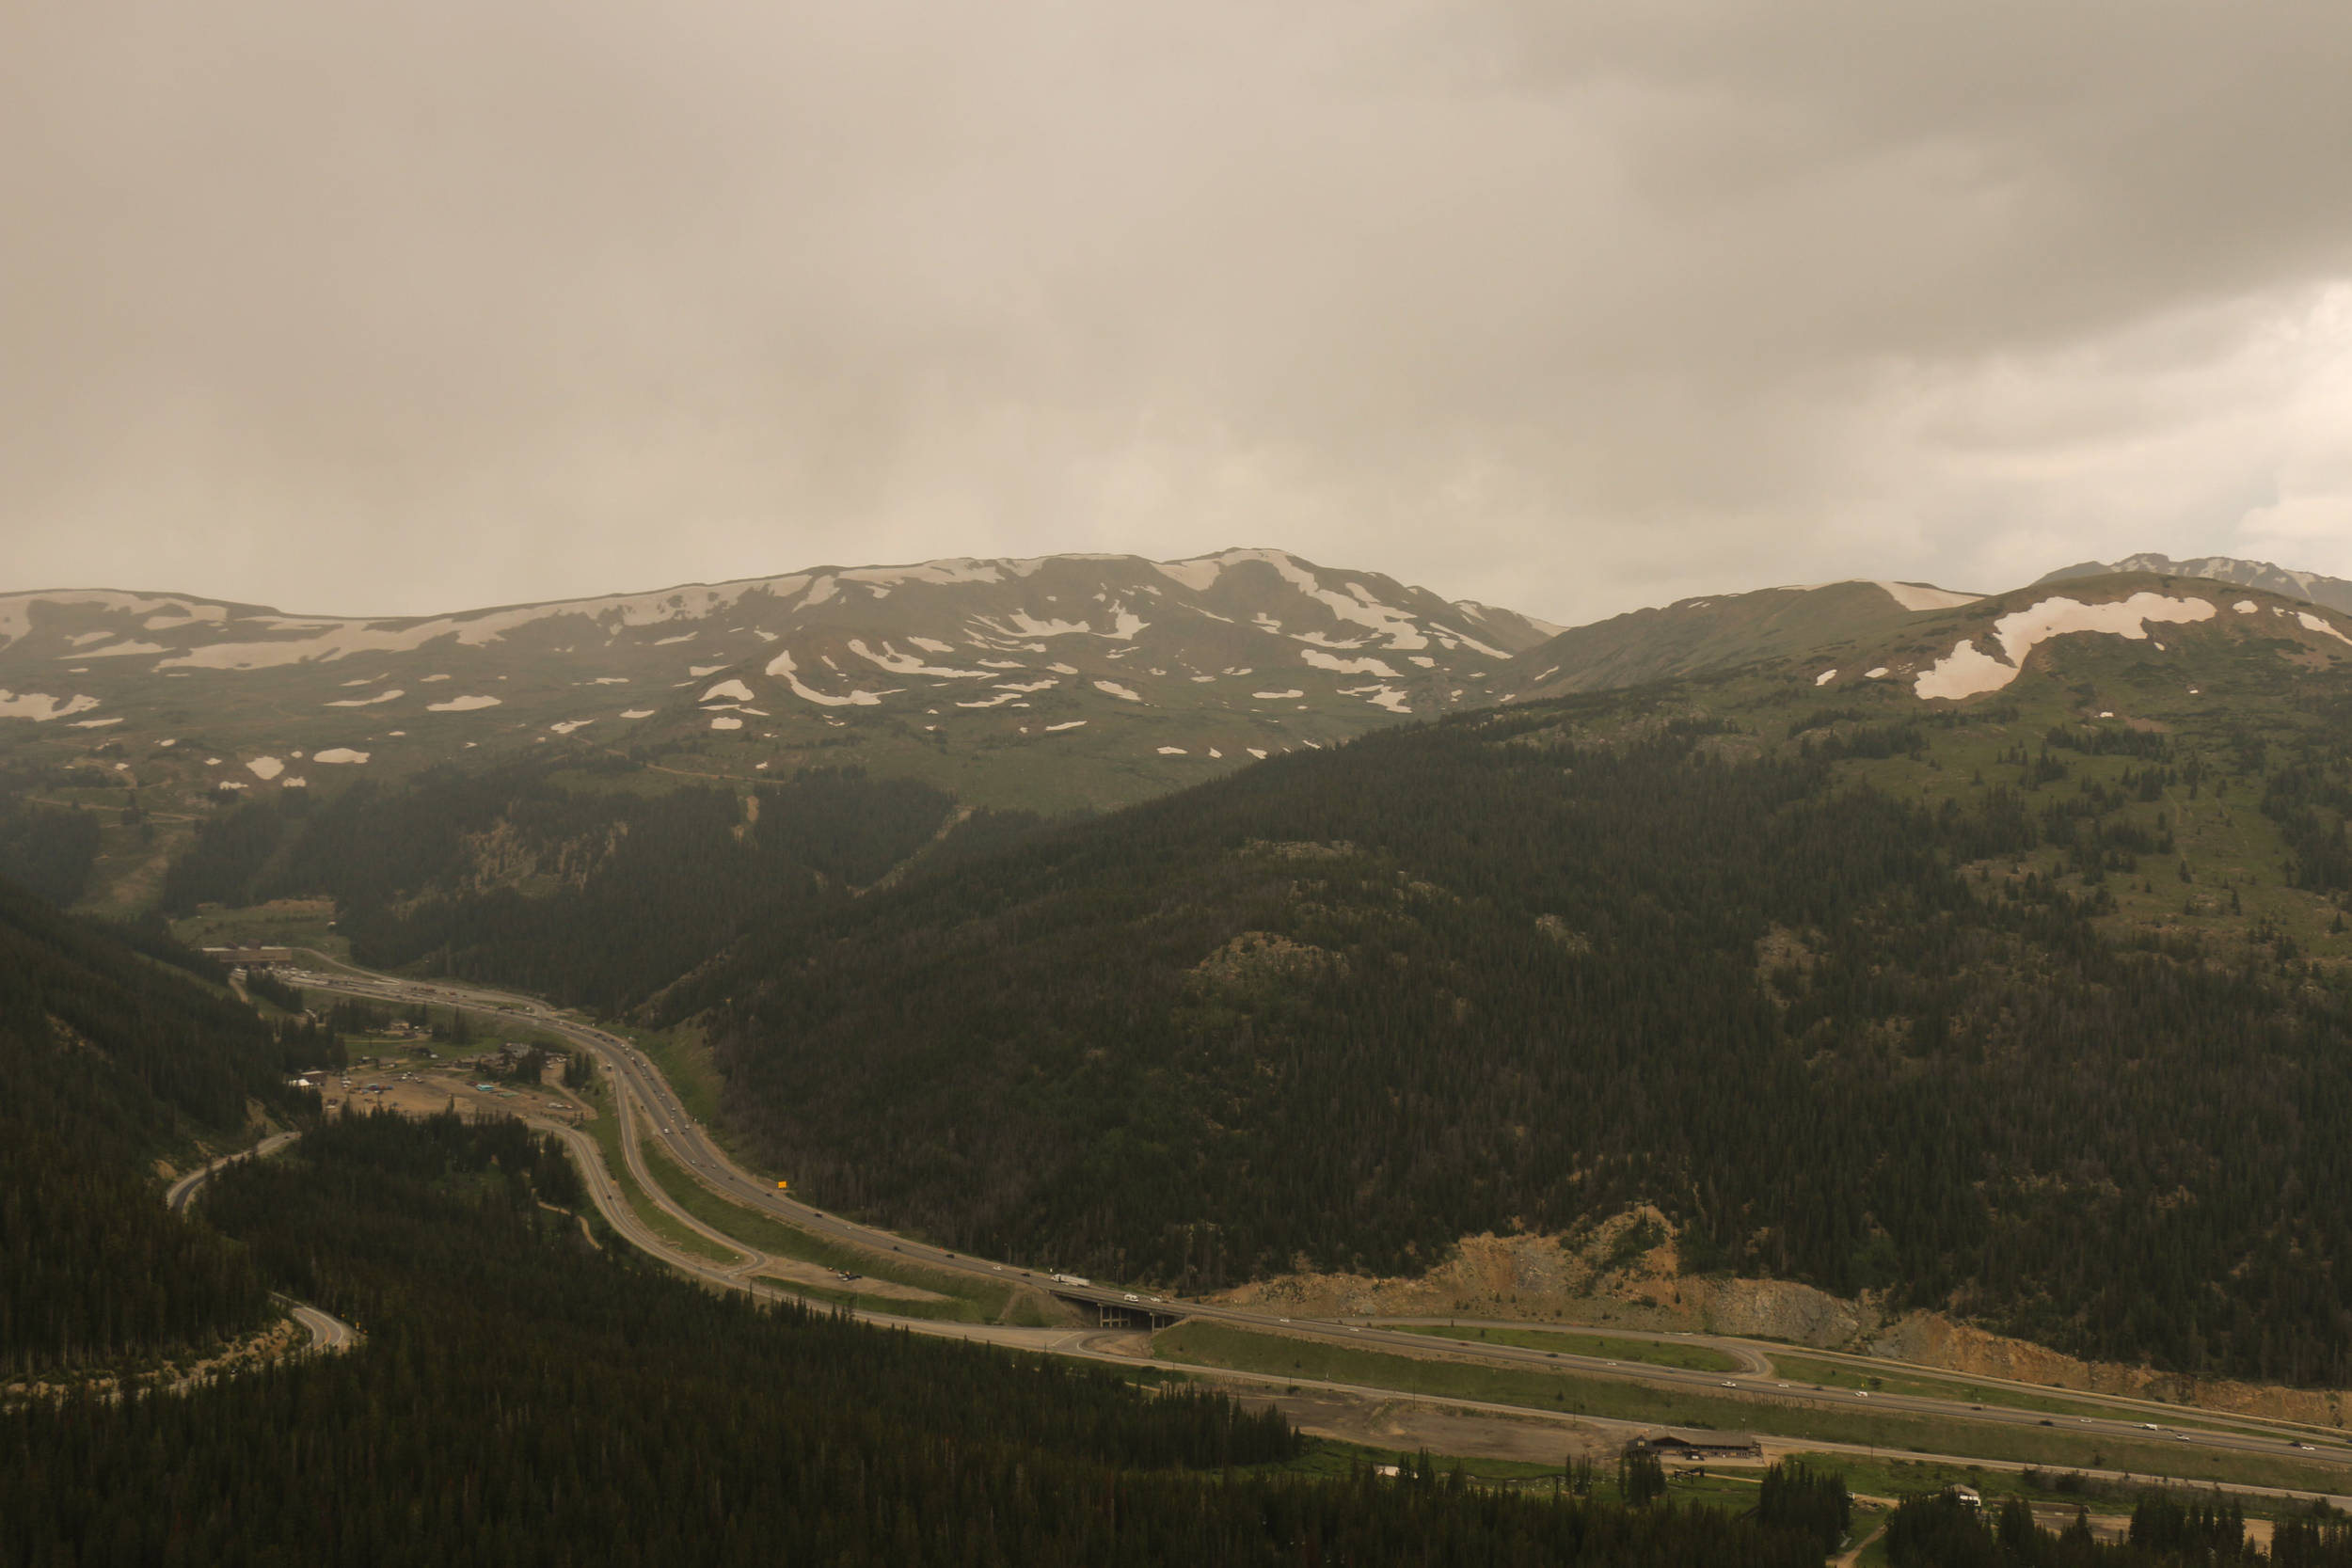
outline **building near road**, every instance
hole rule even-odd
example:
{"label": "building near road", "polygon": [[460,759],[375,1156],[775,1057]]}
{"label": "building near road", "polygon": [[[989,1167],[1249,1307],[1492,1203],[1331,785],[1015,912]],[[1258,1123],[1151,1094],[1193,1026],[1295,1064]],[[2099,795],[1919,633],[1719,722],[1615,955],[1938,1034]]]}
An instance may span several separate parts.
{"label": "building near road", "polygon": [[1663,1462],[1690,1463],[1712,1460],[1761,1460],[1761,1443],[1753,1433],[1694,1429],[1667,1429],[1649,1435],[1632,1439],[1626,1444],[1627,1452],[1652,1452]]}
{"label": "building near road", "polygon": [[294,957],[291,948],[250,945],[237,946],[208,946],[200,949],[206,956],[232,968],[253,968],[291,964]]}

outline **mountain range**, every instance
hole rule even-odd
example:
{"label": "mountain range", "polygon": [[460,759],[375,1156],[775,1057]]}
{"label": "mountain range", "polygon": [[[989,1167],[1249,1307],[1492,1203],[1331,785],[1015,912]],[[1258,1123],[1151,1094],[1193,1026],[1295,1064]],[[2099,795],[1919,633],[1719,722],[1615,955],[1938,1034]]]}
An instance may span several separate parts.
{"label": "mountain range", "polygon": [[1501,667],[1560,628],[1517,612],[1441,597],[1375,573],[1325,568],[1277,550],[1232,550],[1179,562],[1095,555],[825,569],[628,595],[394,619],[305,616],[183,595],[96,590],[0,595],[0,715],[81,747],[113,741],[179,785],[318,787],[356,768],[394,777],[473,752],[553,744],[597,750],[759,741],[781,766],[801,755],[870,748],[981,804],[1118,805],[1279,751],[1330,744],[1393,720],[1494,701]]}
{"label": "mountain range", "polygon": [[[2096,579],[2070,567],[2036,587],[1989,598],[1924,583],[1858,580],[1697,597],[1572,628],[1272,550],[1232,550],[1182,562],[1101,555],[836,568],[642,594],[408,618],[310,617],[180,594],[89,590],[0,595],[0,801],[99,808],[78,824],[0,812],[0,861],[46,886],[72,886],[90,864],[89,896],[119,913],[150,906],[198,825],[232,801],[298,790],[324,799],[361,778],[394,786],[422,770],[529,761],[557,768],[644,765],[649,782],[748,784],[818,766],[913,780],[971,810],[1113,808],[1277,755],[1331,746],[1397,721],[1761,665],[1804,665],[1812,680],[1902,689],[1928,702],[1996,688],[2032,647],[2071,622],[2033,623],[2037,604],[2101,597],[2111,586],[2177,599],[2190,581],[2249,585],[2212,605],[2253,604],[2305,657],[2326,661],[2343,635],[2319,607],[2337,579],[2220,558],[2187,563],[2137,556]],[[2102,611],[2118,632],[2140,626],[2122,611]]]}
{"label": "mountain range", "polygon": [[374,967],[517,986],[688,1043],[730,1136],[827,1206],[1007,1258],[1201,1292],[1282,1273],[1408,1276],[1479,1233],[1588,1240],[1636,1213],[1676,1270],[1738,1274],[1970,1321],[2084,1355],[2282,1383],[2352,1382],[2352,1235],[2332,1154],[2351,1108],[2352,619],[2301,594],[2155,569],[2065,578],[1979,596],[1918,583],[1843,582],[1701,598],[1569,630],[1265,551],[1191,562],[944,562],[404,623],[311,622],[149,594],[10,599],[8,687],[50,705],[0,731],[0,855],[38,847],[43,889],[90,911],[171,914],[182,941],[278,918],[309,923],[289,937]]}

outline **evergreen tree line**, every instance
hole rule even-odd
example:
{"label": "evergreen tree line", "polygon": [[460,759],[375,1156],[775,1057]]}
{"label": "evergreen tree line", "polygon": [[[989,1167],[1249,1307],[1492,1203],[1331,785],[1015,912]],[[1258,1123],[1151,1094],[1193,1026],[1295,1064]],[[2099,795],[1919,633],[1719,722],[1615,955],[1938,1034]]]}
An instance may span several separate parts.
{"label": "evergreen tree line", "polygon": [[[124,943],[125,930],[65,915],[23,889],[0,882],[0,1370],[17,1376],[199,1346],[256,1328],[267,1318],[266,1291],[240,1246],[167,1212],[151,1172],[157,1156],[192,1157],[195,1138],[229,1139],[243,1131],[252,1102],[292,1118],[316,1111],[317,1097],[285,1086],[290,1056],[307,1042],[274,1033],[226,992],[148,959],[147,952],[169,954],[168,939],[144,931],[138,952]],[[179,949],[181,968],[201,971],[205,960]]]}
{"label": "evergreen tree line", "polygon": [[1821,1560],[1818,1538],[1704,1509],[1625,1506],[1480,1490],[1424,1463],[1393,1481],[1362,1470],[1341,1481],[1254,1468],[1295,1457],[1300,1441],[1276,1412],[1250,1413],[1205,1387],[1133,1388],[1109,1370],[863,1326],[837,1317],[707,1292],[620,1252],[596,1252],[552,1201],[535,1137],[514,1123],[379,1116],[338,1117],[309,1133],[290,1159],[243,1166],[219,1179],[214,1214],[281,1282],[359,1324],[362,1346],[170,1396],[25,1405],[0,1415],[0,1568],[103,1563],[555,1564],[1093,1565],[1098,1564],[1585,1564],[1592,1568],[1811,1568]]}
{"label": "evergreen tree line", "polygon": [[1800,1530],[1819,1543],[1824,1556],[1834,1552],[1848,1534],[1851,1520],[1851,1499],[1841,1477],[1814,1469],[1800,1460],[1784,1460],[1769,1467],[1761,1481],[1756,1516],[1765,1525]]}
{"label": "evergreen tree line", "polygon": [[2268,776],[2261,810],[2280,824],[2290,847],[2290,878],[2296,887],[2340,895],[2352,891],[2352,844],[2347,844],[2346,824],[2352,817],[2352,699],[2322,704],[2329,741],[2302,743],[2294,757]]}
{"label": "evergreen tree line", "polygon": [[101,829],[97,812],[42,804],[0,795],[0,878],[8,879],[61,907],[71,905],[84,894],[98,850]]}
{"label": "evergreen tree line", "polygon": [[1948,1494],[1909,1499],[1897,1507],[1887,1525],[1887,1558],[1893,1568],[2215,1568],[2268,1561],[2276,1568],[2342,1568],[2352,1563],[2352,1528],[2339,1516],[2295,1514],[2277,1520],[2268,1554],[2248,1540],[2241,1505],[2217,1497],[2185,1499],[2161,1492],[2142,1497],[2135,1510],[2123,1543],[2097,1541],[2083,1512],[2058,1532],[2042,1528],[2028,1504],[2013,1498],[1989,1513]]}
{"label": "evergreen tree line", "polygon": [[[2047,832],[2005,784],[1931,809],[1842,783],[1818,752],[1732,761],[1689,737],[1599,745],[1574,738],[1583,713],[1624,719],[1615,696],[1374,735],[1333,752],[1295,756],[1100,820],[1036,829],[986,857],[925,870],[860,901],[779,910],[660,1002],[659,1019],[707,1022],[727,1077],[723,1117],[755,1153],[824,1203],[1021,1262],[1202,1291],[1295,1266],[1412,1274],[1444,1257],[1455,1237],[1523,1227],[1576,1237],[1636,1203],[1656,1203],[1678,1227],[1683,1262],[1961,1310],[2076,1354],[2280,1382],[2352,1381],[2352,1305],[2339,1281],[2352,1254],[2344,1127],[2352,1126],[2352,1003],[2341,979],[2290,961],[2215,964],[2191,948],[2119,950],[2090,925],[2092,909],[2040,882],[2024,897],[1979,897],[1962,866],[2030,850]],[[2110,843],[2154,823],[2137,790],[2091,798]]]}

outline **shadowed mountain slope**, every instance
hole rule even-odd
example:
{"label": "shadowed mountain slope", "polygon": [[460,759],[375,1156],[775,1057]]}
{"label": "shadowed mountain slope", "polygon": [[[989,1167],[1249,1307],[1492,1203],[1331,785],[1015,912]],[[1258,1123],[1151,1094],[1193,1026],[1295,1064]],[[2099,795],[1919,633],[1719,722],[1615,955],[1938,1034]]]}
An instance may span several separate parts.
{"label": "shadowed mountain slope", "polygon": [[[709,1027],[728,1073],[726,1117],[754,1150],[828,1202],[1028,1261],[1198,1289],[1297,1267],[1410,1274],[1480,1231],[1579,1234],[1644,1202],[1669,1215],[1684,1267],[1796,1278],[1843,1294],[1874,1289],[2096,1357],[2297,1381],[2352,1377],[2337,1271],[2352,1259],[2344,1135],[2352,1131],[2350,858],[2340,847],[2352,796],[2352,678],[2299,605],[2124,577],[1926,613],[1851,650],[1387,731],[1322,755],[1295,755],[840,906],[762,926],[663,1005]],[[1968,694],[1922,698],[1939,673]]]}

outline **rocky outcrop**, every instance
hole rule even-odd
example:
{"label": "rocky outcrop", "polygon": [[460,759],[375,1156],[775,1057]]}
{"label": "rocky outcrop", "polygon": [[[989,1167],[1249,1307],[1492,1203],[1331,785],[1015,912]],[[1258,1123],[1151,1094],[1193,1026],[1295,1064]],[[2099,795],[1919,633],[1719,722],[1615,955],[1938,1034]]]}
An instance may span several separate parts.
{"label": "rocky outcrop", "polygon": [[1946,1369],[1977,1376],[2149,1400],[2217,1411],[2343,1427],[2345,1396],[2343,1390],[2290,1388],[2196,1377],[2122,1364],[2087,1362],[2035,1343],[1993,1334],[1936,1313],[1914,1311],[1850,1348],[1890,1359]]}

